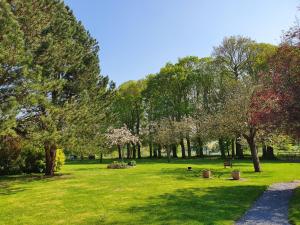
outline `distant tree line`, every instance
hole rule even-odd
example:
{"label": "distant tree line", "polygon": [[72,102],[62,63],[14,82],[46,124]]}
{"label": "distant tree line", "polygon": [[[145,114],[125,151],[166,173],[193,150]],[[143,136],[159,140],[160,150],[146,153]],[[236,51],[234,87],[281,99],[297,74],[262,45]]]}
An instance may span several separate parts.
{"label": "distant tree line", "polygon": [[[264,158],[274,158],[272,141],[278,134],[284,134],[295,138],[299,136],[299,103],[299,28],[295,29],[288,33],[280,46],[256,42],[248,38],[240,36],[226,37],[220,45],[214,48],[213,53],[210,57],[202,58],[191,56],[181,58],[175,63],[167,63],[158,73],[148,75],[145,79],[125,82],[118,89],[112,106],[112,110],[118,118],[116,127],[125,124],[130,131],[141,139],[144,145],[149,146],[149,156],[153,158],[160,157],[163,151],[167,156],[177,158],[177,146],[179,146],[182,158],[191,157],[194,149],[197,157],[204,157],[203,148],[205,144],[211,141],[218,140],[220,151],[223,158],[227,155],[233,158],[244,158],[244,152],[241,144],[244,140],[249,146],[254,166],[256,172],[261,172],[257,146],[262,145]],[[141,158],[140,144],[127,143],[127,158]]]}

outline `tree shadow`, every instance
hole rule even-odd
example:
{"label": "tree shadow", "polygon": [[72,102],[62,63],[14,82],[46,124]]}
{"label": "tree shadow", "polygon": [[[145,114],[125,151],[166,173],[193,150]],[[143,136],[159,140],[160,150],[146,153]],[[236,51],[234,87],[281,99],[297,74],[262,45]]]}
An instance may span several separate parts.
{"label": "tree shadow", "polygon": [[22,187],[17,187],[16,184],[23,184],[32,182],[36,181],[49,182],[60,180],[69,179],[73,176],[69,173],[65,173],[63,174],[57,173],[59,174],[55,174],[55,176],[46,176],[42,174],[29,174],[4,176],[0,177],[0,196],[3,195],[10,195],[14,194],[28,190],[28,188]]}
{"label": "tree shadow", "polygon": [[[202,178],[202,171],[205,169],[209,169],[211,168],[203,167],[197,167],[195,168],[193,167],[192,171],[189,171],[185,168],[163,168],[155,173],[160,176],[171,176],[179,180],[190,180]],[[215,168],[211,169],[211,173],[212,179],[227,179],[231,177],[231,172],[234,168],[229,168],[225,169],[221,167],[219,169]],[[244,174],[248,176],[254,176],[256,172],[250,171],[244,171],[242,170],[241,172],[242,178]],[[260,173],[260,177],[270,177],[270,175],[264,173]]]}
{"label": "tree shadow", "polygon": [[[240,218],[251,205],[254,200],[266,189],[266,186],[221,186],[219,187],[199,188],[179,189],[172,193],[167,193],[149,198],[145,202],[143,205],[137,205],[126,209],[120,213],[132,214],[132,222],[135,224],[161,224],[165,225],[172,224],[223,224],[224,222],[229,223]],[[122,224],[122,222],[114,222],[113,224]],[[104,222],[104,224],[111,224]]]}

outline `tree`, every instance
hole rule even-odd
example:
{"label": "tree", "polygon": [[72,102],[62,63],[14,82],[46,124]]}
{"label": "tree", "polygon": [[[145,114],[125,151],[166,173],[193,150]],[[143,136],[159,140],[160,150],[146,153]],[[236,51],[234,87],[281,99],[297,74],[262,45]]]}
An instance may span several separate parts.
{"label": "tree", "polygon": [[269,71],[262,73],[261,78],[263,85],[263,87],[261,91],[257,93],[255,101],[252,106],[256,108],[256,111],[253,117],[258,123],[264,123],[269,129],[279,129],[284,132],[295,137],[300,137],[300,92],[299,88],[300,84],[300,44],[299,27],[296,26],[287,33],[285,39],[276,52],[271,58],[268,65],[270,69]]}
{"label": "tree", "polygon": [[109,129],[107,133],[105,135],[106,142],[109,147],[111,147],[115,146],[118,148],[119,158],[119,159],[123,160],[124,156],[123,149],[124,145],[125,145],[130,143],[135,144],[139,143],[139,138],[131,133],[126,126],[125,124],[123,127],[114,129]]}
{"label": "tree", "polygon": [[[232,36],[227,38],[225,38],[220,46],[214,48],[213,57],[214,55],[216,60],[221,66],[221,68],[225,73],[236,81],[246,79],[251,79],[256,85],[258,82],[259,73],[268,70],[267,59],[275,52],[276,48],[275,46],[267,44],[258,44],[252,40],[248,38],[240,36]],[[243,151],[239,142],[240,134],[237,134],[236,139],[236,153],[239,158],[243,158]]]}
{"label": "tree", "polygon": [[253,119],[253,112],[252,103],[257,87],[249,79],[248,82],[240,82],[233,90],[232,88],[231,94],[227,97],[226,102],[222,111],[217,115],[216,120],[220,128],[222,133],[229,135],[233,135],[240,134],[245,138],[250,148],[253,164],[255,172],[259,172],[261,171],[257,148],[255,140],[256,135],[259,128],[259,124],[255,123]]}
{"label": "tree", "polygon": [[67,106],[73,102],[83,102],[79,99],[84,96],[84,91],[89,97],[97,89],[106,90],[106,85],[100,73],[98,54],[98,44],[77,20],[69,9],[61,1],[35,0],[26,1],[16,0],[9,0],[11,7],[24,35],[24,43],[26,52],[30,55],[31,60],[28,64],[28,69],[31,75],[30,79],[25,80],[30,84],[25,94],[26,100],[22,105],[22,114],[18,119],[18,130],[23,133],[35,143],[44,146],[46,162],[46,175],[52,176],[54,173],[55,157],[57,148],[67,146],[64,136],[68,127],[68,117],[75,113]]}
{"label": "tree", "polygon": [[16,127],[16,117],[20,111],[21,98],[24,90],[21,86],[26,75],[26,63],[27,59],[25,53],[23,34],[17,21],[11,10],[10,5],[5,1],[0,1],[0,22],[1,26],[0,33],[0,100],[0,136],[11,135],[16,135],[15,129]]}
{"label": "tree", "polygon": [[[142,92],[144,89],[145,83],[142,79],[138,81],[128,81],[120,85],[117,91],[117,94],[112,108],[115,113],[117,118],[117,122],[116,126],[121,126],[119,125],[125,124],[131,132],[138,136],[140,135],[141,125],[144,113],[142,97]],[[136,149],[138,158],[141,158],[141,148],[139,143],[137,143],[137,146],[133,145],[133,158],[136,158]],[[129,158],[132,154],[128,154]]]}
{"label": "tree", "polygon": [[154,141],[164,148],[165,148],[167,154],[168,162],[170,162],[172,147],[180,142],[180,132],[177,126],[178,126],[177,122],[169,119],[162,119],[157,123],[155,125],[155,132]]}

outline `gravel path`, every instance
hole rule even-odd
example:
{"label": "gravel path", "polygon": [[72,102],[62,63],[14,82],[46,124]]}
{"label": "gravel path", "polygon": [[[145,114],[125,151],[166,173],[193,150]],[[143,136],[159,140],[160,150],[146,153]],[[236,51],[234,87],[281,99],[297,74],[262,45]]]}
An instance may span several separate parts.
{"label": "gravel path", "polygon": [[235,223],[235,225],[290,225],[288,221],[288,209],[289,199],[291,198],[293,191],[300,183],[298,180],[294,182],[284,183],[278,183],[271,185],[246,213],[242,218]]}

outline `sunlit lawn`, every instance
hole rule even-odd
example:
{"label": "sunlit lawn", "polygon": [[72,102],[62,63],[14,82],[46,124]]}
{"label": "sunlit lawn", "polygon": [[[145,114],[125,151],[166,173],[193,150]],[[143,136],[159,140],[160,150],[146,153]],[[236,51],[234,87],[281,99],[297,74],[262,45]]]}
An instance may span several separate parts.
{"label": "sunlit lawn", "polygon": [[291,224],[300,225],[300,187],[298,188],[297,188],[295,192],[292,200],[290,204],[289,216]]}
{"label": "sunlit lawn", "polygon": [[[165,160],[153,161],[148,160],[138,161],[137,167],[129,169],[117,170],[106,169],[106,164],[98,164],[93,160],[85,163],[75,162],[64,166],[61,176],[57,176],[53,178],[43,178],[30,176],[24,177],[0,177],[0,224],[15,225],[47,224],[51,225],[60,224],[105,224],[117,225],[140,224],[159,224],[163,225],[172,224],[231,224],[242,215],[255,199],[262,193],[266,186],[272,183],[300,179],[300,163],[263,162],[262,166],[263,172],[259,174],[253,172],[251,161],[234,161],[234,167],[242,171],[243,180],[239,181],[230,180],[230,168],[224,169],[222,160],[195,160],[177,160],[168,164]],[[204,179],[200,177],[201,170],[207,168],[212,169],[214,174],[213,179]],[[189,173],[186,169],[190,164],[194,170]]]}

